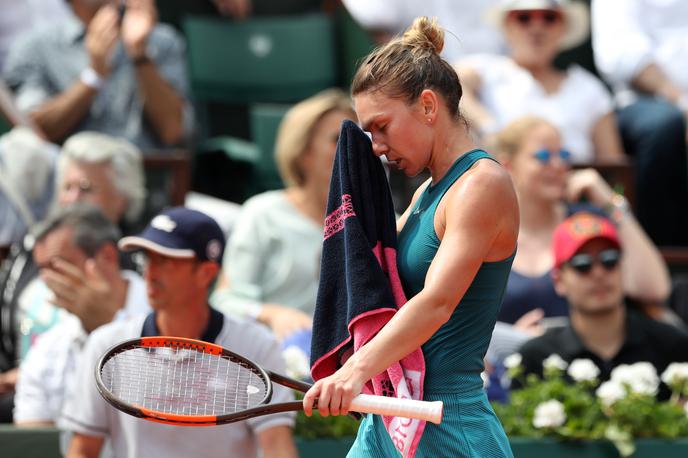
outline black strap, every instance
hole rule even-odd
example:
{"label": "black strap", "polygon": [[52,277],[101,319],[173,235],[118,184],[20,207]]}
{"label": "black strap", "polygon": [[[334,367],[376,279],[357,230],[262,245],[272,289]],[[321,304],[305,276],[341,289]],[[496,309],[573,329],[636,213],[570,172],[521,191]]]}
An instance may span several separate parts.
{"label": "black strap", "polygon": [[[209,307],[210,313],[209,321],[206,328],[201,336],[201,340],[208,342],[214,343],[222,329],[224,324],[224,315],[211,307]],[[156,322],[156,312],[152,312],[145,318],[141,333],[141,337],[151,337],[160,335]]]}

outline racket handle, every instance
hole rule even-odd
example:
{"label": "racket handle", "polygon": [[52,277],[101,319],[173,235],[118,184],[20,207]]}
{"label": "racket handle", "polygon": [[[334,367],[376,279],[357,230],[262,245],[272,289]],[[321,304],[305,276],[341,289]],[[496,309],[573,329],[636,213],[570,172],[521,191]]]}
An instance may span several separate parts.
{"label": "racket handle", "polygon": [[369,413],[390,416],[396,416],[424,420],[437,424],[441,423],[443,411],[443,401],[423,401],[408,399],[402,399],[390,397],[361,394],[352,399],[350,410],[362,413]]}

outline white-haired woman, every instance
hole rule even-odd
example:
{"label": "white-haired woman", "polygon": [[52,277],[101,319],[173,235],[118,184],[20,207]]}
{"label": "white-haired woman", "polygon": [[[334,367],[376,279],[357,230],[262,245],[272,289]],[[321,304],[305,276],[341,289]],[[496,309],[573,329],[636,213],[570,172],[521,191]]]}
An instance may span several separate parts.
{"label": "white-haired woman", "polygon": [[323,227],[336,144],[342,122],[347,119],[356,120],[349,96],[337,89],[330,89],[317,94],[297,104],[288,111],[279,128],[276,143],[276,159],[281,176],[286,185],[286,189],[266,192],[253,197],[245,202],[225,252],[223,270],[229,289],[218,288],[212,300],[215,306],[224,311],[255,319],[269,326],[278,338],[284,338],[298,331],[311,328],[318,286]]}

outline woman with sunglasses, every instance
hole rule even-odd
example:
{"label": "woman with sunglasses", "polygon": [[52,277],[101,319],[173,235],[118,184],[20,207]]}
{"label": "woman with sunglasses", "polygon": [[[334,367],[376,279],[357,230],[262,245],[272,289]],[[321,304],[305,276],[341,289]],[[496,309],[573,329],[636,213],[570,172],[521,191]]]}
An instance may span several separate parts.
{"label": "woman with sunglasses", "polygon": [[519,199],[520,227],[518,242],[519,248],[510,274],[505,297],[498,321],[517,323],[517,327],[526,328],[542,318],[564,317],[568,315],[568,307],[565,299],[555,293],[550,273],[554,263],[551,247],[552,236],[557,225],[582,202],[607,212],[617,225],[622,244],[626,248],[622,264],[624,294],[642,303],[660,304],[669,296],[670,280],[667,267],[658,251],[630,212],[623,197],[615,193],[594,169],[570,171],[571,154],[562,147],[562,139],[556,127],[542,118],[524,117],[513,122],[495,136],[494,151],[510,173]]}
{"label": "woman with sunglasses", "polygon": [[465,90],[462,106],[468,117],[484,138],[488,137],[514,119],[529,114],[541,116],[556,125],[562,134],[565,145],[574,163],[587,163],[599,158],[622,158],[624,154],[617,127],[611,96],[601,82],[593,75],[576,64],[563,71],[555,67],[554,60],[560,51],[574,47],[583,42],[588,34],[588,10],[582,3],[565,0],[506,0],[488,16],[491,23],[503,31],[510,53],[509,57],[483,54],[471,56],[458,62],[456,66]]}

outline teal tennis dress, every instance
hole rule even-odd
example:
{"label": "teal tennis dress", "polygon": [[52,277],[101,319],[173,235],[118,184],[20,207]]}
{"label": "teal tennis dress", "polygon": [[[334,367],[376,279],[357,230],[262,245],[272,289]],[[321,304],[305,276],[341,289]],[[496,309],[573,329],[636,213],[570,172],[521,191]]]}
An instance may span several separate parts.
{"label": "teal tennis dress", "polygon": [[[496,458],[513,457],[507,437],[488,401],[480,374],[483,370],[483,361],[501,304],[514,255],[501,261],[483,263],[472,283],[451,317],[422,347],[426,365],[424,388],[424,399],[429,401],[442,400],[444,404],[444,416],[441,425],[427,423],[416,453],[416,458],[465,457]],[[397,259],[398,268],[407,297],[412,297],[423,289],[426,273],[441,242],[434,231],[434,216],[437,206],[444,194],[457,179],[477,161],[484,158],[493,159],[483,150],[473,150],[460,157],[438,183],[431,183],[418,199],[399,236]],[[347,456],[357,458],[384,458],[400,456],[386,431],[381,416],[367,415],[360,426],[356,440]]]}

